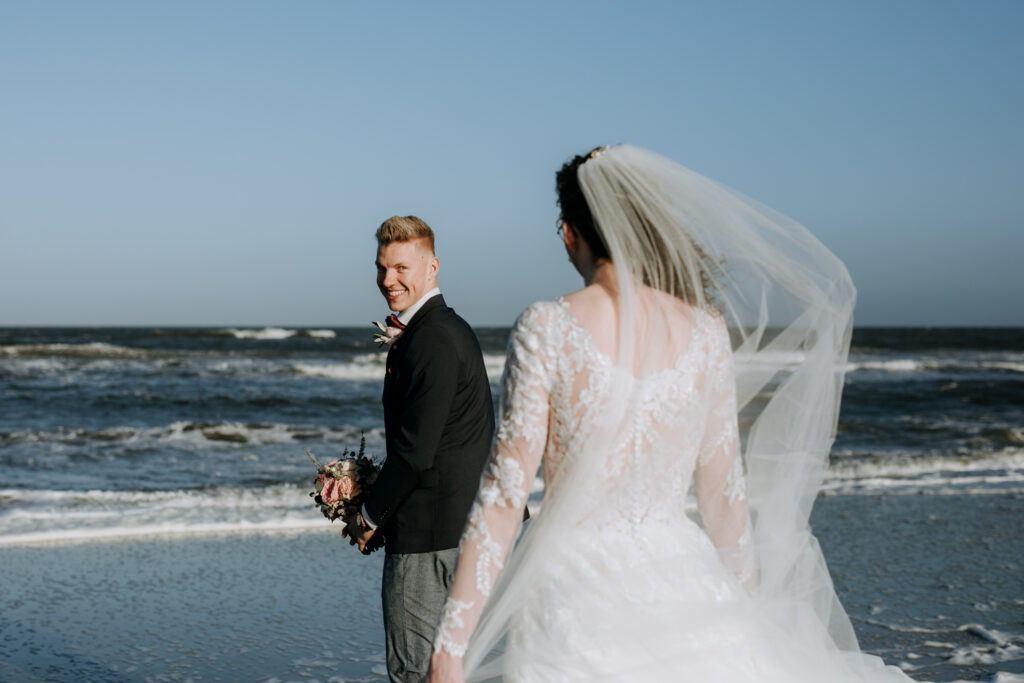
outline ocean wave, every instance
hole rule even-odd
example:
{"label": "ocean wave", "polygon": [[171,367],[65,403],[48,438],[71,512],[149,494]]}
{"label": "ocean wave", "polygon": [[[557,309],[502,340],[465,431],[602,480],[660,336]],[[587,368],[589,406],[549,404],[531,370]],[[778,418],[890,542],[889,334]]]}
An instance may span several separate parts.
{"label": "ocean wave", "polygon": [[223,331],[225,335],[240,339],[280,340],[290,338],[296,335],[297,331],[283,328],[273,328],[269,327],[260,329],[242,329],[230,328]]}
{"label": "ocean wave", "polygon": [[368,354],[357,356],[349,362],[339,363],[294,363],[291,367],[294,372],[303,376],[348,381],[383,381],[385,373],[385,354]]}
{"label": "ocean wave", "polygon": [[881,458],[864,461],[847,462],[834,460],[827,472],[821,491],[824,495],[842,495],[892,493],[957,493],[1024,492],[1024,451],[1008,448],[1000,452],[957,456],[916,456]]}
{"label": "ocean wave", "polygon": [[[906,672],[911,673],[932,667],[937,659],[946,660],[950,665],[970,667],[997,665],[1024,659],[1024,635],[975,623],[969,623],[956,626],[949,624],[939,627],[928,628],[893,624],[867,617],[863,622],[895,632],[928,635],[933,638],[920,642],[925,654],[917,653],[908,654],[915,666],[904,662],[901,666]],[[1024,683],[1024,676],[1007,672],[997,672],[984,679],[994,683]]]}
{"label": "ocean wave", "polygon": [[67,344],[63,343],[49,344],[28,344],[0,346],[0,356],[23,358],[49,358],[53,357],[131,359],[146,358],[149,354],[144,350],[110,344],[103,342],[92,342],[81,344]]}
{"label": "ocean wave", "polygon": [[1007,469],[1024,471],[1024,451],[1010,449],[1001,452],[959,456],[935,456],[931,457],[911,456],[856,462],[839,462],[833,461],[829,471],[829,477],[852,479],[879,476],[912,476],[948,472],[972,472]]}
{"label": "ocean wave", "polygon": [[[151,538],[174,535],[269,533],[317,531],[336,532],[340,527],[327,521],[312,503],[311,496],[313,478],[310,474],[308,485],[278,484],[260,487],[211,487],[183,490],[142,491],[138,490],[89,490],[85,491],[0,489],[0,547],[44,543],[72,543],[131,538]],[[540,507],[532,501],[530,510],[537,511]],[[544,486],[535,484],[534,489],[539,492]]]}
{"label": "ocean wave", "polygon": [[495,383],[500,382],[505,366],[506,356],[503,354],[484,354],[484,362],[487,374],[490,382]]}
{"label": "ocean wave", "polygon": [[913,373],[938,373],[942,374],[983,373],[1024,373],[1024,357],[1016,352],[1002,354],[967,354],[957,357],[931,357],[925,356],[913,358],[908,357],[884,359],[855,359],[847,364],[847,372],[854,373],[869,371],[879,371],[883,373],[891,373],[898,376]]}
{"label": "ocean wave", "polygon": [[[973,413],[952,414],[943,410],[886,416],[882,418],[867,413],[858,405],[859,409],[840,414],[838,429],[843,444],[849,443],[846,438],[862,439],[866,437],[871,445],[890,451],[890,445],[917,442],[912,452],[916,457],[929,448],[940,448],[946,453],[956,453],[961,448],[966,448],[972,453],[985,453],[998,451],[1005,447],[1024,445],[1024,427],[1020,427],[1021,410],[1012,409],[1005,415],[989,415],[983,422]],[[871,456],[861,441],[861,449],[844,447],[833,450],[833,456]],[[968,398],[977,395],[991,395],[992,391],[979,390],[962,395]],[[961,395],[957,395],[956,400],[945,403],[955,409]],[[939,388],[940,392],[957,390],[958,386],[944,387]],[[848,401],[843,408],[851,406],[854,401]]]}
{"label": "ocean wave", "polygon": [[996,428],[986,431],[982,436],[996,440],[1000,440],[1014,444],[1024,444],[1024,427],[1019,428]]}
{"label": "ocean wave", "polygon": [[[890,376],[895,379],[901,379],[909,375],[921,373],[955,374],[972,373],[1024,373],[1024,357],[1015,353],[993,354],[964,354],[960,356],[939,357],[925,356],[880,358],[855,354],[846,364],[846,372],[854,376],[869,373],[883,377]],[[745,370],[757,372],[760,366],[779,367],[785,370],[795,369],[806,357],[801,351],[787,353],[777,352],[761,353],[755,360],[738,353],[736,359],[736,365],[741,372]]]}
{"label": "ocean wave", "polygon": [[66,371],[68,366],[65,360],[51,357],[35,358],[29,357],[8,356],[0,358],[0,367],[8,376],[23,377],[45,375],[53,375]]}
{"label": "ocean wave", "polygon": [[[165,490],[86,490],[10,488],[0,489],[0,546],[39,543],[68,543],[187,534],[275,533],[331,528],[310,503],[311,475],[308,483],[229,484]],[[990,495],[994,493],[1024,493],[1024,450],[956,460],[939,458],[882,462],[839,463],[829,469],[821,494],[825,495],[929,494]],[[204,423],[177,423],[172,430],[182,434],[204,434]],[[535,513],[545,485],[538,476],[531,487],[531,508]],[[129,438],[129,428],[103,431],[106,438]],[[238,426],[221,423],[216,428],[223,430]],[[382,431],[369,436],[383,440]],[[352,434],[348,434],[345,445],[352,445]]]}
{"label": "ocean wave", "polygon": [[331,339],[336,338],[336,333],[334,330],[326,329],[317,329],[313,330],[303,330],[299,334],[315,338]]}
{"label": "ocean wave", "polygon": [[185,524],[170,522],[156,522],[134,526],[123,526],[69,529],[65,528],[42,531],[16,533],[7,535],[0,534],[0,546],[43,545],[49,544],[60,545],[118,540],[141,539],[182,536],[229,535],[256,533],[308,532],[317,531],[334,533],[338,530],[323,526],[327,520],[313,521],[302,519],[281,519],[257,522],[246,520],[231,522],[213,522],[198,524]]}
{"label": "ocean wave", "polygon": [[214,334],[232,337],[237,339],[256,340],[283,340],[295,337],[306,337],[326,339],[332,339],[336,337],[336,331],[329,329],[297,329],[274,327],[267,327],[259,329],[245,328],[229,328],[216,331]]}
{"label": "ocean wave", "polygon": [[958,666],[987,665],[996,664],[1024,659],[1024,636],[992,629],[979,624],[966,624],[959,627],[959,631],[972,634],[984,642],[980,644],[971,644],[955,648],[948,657],[950,663]]}
{"label": "ocean wave", "polygon": [[285,444],[315,440],[344,443],[357,441],[365,434],[371,443],[383,442],[383,429],[377,428],[368,430],[346,425],[338,426],[301,425],[279,423],[261,423],[176,421],[170,424],[152,427],[138,427],[118,426],[101,429],[70,429],[62,428],[46,431],[25,430],[0,433],[0,447],[23,442],[53,442],[65,444],[79,444],[91,442],[118,443],[149,447],[190,445],[206,448],[212,445],[248,444],[252,445]]}
{"label": "ocean wave", "polygon": [[[386,354],[382,352],[355,355],[348,362],[336,363],[313,363],[305,362],[291,364],[292,371],[305,376],[346,381],[384,381]],[[484,354],[484,362],[489,382],[498,384],[504,371],[505,359],[504,354]]]}
{"label": "ocean wave", "polygon": [[316,509],[308,496],[312,486],[276,485],[258,489],[226,488],[146,492],[142,491],[94,491],[72,492],[32,491],[13,489],[0,490],[0,546],[42,543],[86,542],[122,538],[157,537],[166,535],[271,532],[302,530],[331,530],[330,524]]}
{"label": "ocean wave", "polygon": [[44,507],[54,503],[68,507],[67,516],[74,516],[92,508],[112,509],[119,507],[133,507],[143,504],[165,508],[193,509],[198,508],[273,508],[290,507],[301,499],[295,497],[301,488],[287,483],[257,488],[236,488],[222,487],[180,490],[86,490],[82,491],[18,489],[0,489],[0,503],[7,505],[14,503],[31,503],[40,506],[40,510],[5,510],[0,517],[5,519],[9,517],[36,518]]}
{"label": "ocean wave", "polygon": [[983,362],[978,365],[983,369],[989,369],[1010,371],[1011,372],[1024,373],[1024,362],[1010,362]]}
{"label": "ocean wave", "polygon": [[855,363],[849,363],[847,366],[847,372],[855,372],[861,370],[882,370],[888,372],[896,372],[901,373],[919,371],[927,366],[919,361],[911,359],[896,359],[885,361],[870,361]]}

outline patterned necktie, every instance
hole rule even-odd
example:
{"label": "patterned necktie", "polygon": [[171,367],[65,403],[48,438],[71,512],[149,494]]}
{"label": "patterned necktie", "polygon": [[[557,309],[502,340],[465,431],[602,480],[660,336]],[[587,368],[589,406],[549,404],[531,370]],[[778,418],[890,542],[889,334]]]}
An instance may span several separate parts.
{"label": "patterned necktie", "polygon": [[406,325],[401,322],[400,321],[397,315],[392,313],[387,317],[386,322],[387,326],[392,327],[398,328],[400,330],[405,330]]}

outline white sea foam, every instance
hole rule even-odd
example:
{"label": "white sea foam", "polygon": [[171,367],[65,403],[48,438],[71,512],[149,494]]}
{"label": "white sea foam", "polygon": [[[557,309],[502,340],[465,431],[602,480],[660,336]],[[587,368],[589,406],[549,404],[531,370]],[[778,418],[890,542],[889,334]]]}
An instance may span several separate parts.
{"label": "white sea foam", "polygon": [[[867,618],[862,621],[870,624],[883,627],[889,630],[897,632],[906,633],[928,634],[929,633],[947,633],[949,629],[932,629],[916,626],[910,626],[910,627],[887,623],[879,620]],[[936,647],[941,647],[941,645],[933,645]],[[949,645],[950,649],[954,646]]]}
{"label": "white sea foam", "polygon": [[822,490],[825,495],[873,494],[882,492],[891,493],[976,494],[998,492],[1024,492],[1024,451],[1009,448],[997,453],[957,457],[946,456],[894,458],[883,460],[844,462],[833,462],[826,475]]}
{"label": "white sea foam", "polygon": [[[96,490],[76,491],[52,490],[0,489],[0,501],[7,503],[31,503],[41,505],[57,503],[67,506],[69,516],[92,506],[101,508],[130,507],[144,503],[166,507],[181,507],[190,509],[200,507],[281,507],[282,503],[293,504],[297,487],[281,484],[258,489],[218,488],[209,489],[152,491],[128,490]],[[14,514],[15,510],[5,510],[0,517]],[[25,514],[25,510],[20,510],[19,514]]]}
{"label": "white sea foam", "polygon": [[0,499],[5,509],[0,515],[0,546],[39,543],[79,542],[134,537],[150,537],[175,534],[245,533],[255,531],[270,532],[303,529],[329,528],[329,524],[314,507],[305,488],[291,485],[279,485],[258,489],[221,488],[183,491],[98,491],[72,492],[0,490]]}
{"label": "white sea foam", "polygon": [[16,376],[49,375],[65,372],[68,366],[65,361],[55,358],[26,358],[9,355],[0,359],[0,367],[6,372]]}
{"label": "white sea foam", "polygon": [[279,340],[291,338],[297,334],[297,330],[273,327],[258,329],[245,329],[229,328],[223,332],[238,339]]}
{"label": "white sea foam", "polygon": [[[332,528],[311,502],[312,475],[308,485],[281,484],[254,488],[220,487],[184,490],[92,490],[84,491],[0,489],[0,547],[40,543],[63,543],[101,541],[120,538],[148,538],[178,534],[268,533],[298,530],[328,530]],[[538,506],[531,501],[531,509],[535,514]]]}
{"label": "white sea foam", "polygon": [[249,373],[258,374],[263,370],[267,368],[267,364],[260,359],[244,357],[233,357],[209,362],[204,368],[207,372],[222,374],[228,374]]}
{"label": "white sea foam", "polygon": [[983,640],[985,644],[972,644],[955,648],[949,657],[950,663],[960,666],[968,666],[980,664],[988,665],[1024,659],[1024,637],[988,628],[979,624],[967,624],[962,626],[957,630],[972,634]]}
{"label": "white sea foam", "polygon": [[238,444],[257,445],[290,444],[305,442],[313,436],[319,440],[342,444],[357,441],[363,433],[370,443],[383,443],[383,428],[377,428],[368,430],[346,425],[340,426],[298,425],[278,423],[202,422],[177,421],[164,425],[140,428],[123,426],[110,427],[99,430],[71,429],[42,430],[38,431],[24,430],[3,434],[4,441],[9,443],[20,441],[60,444],[79,443],[95,440],[104,444],[124,444],[135,447],[183,446],[195,451],[205,451],[218,446],[230,448]]}
{"label": "white sea foam", "polygon": [[[338,363],[293,363],[291,369],[300,375],[344,381],[383,381],[387,354],[383,352],[354,355],[348,362]],[[484,362],[489,382],[498,384],[504,370],[505,358],[504,354],[484,354]]]}
{"label": "white sea foam", "polygon": [[897,372],[901,373],[917,371],[927,366],[919,361],[911,359],[893,359],[895,360],[877,361],[854,362],[847,364],[847,372],[854,372],[860,370],[881,370],[889,372]]}
{"label": "white sea foam", "polygon": [[872,371],[891,374],[898,376],[910,373],[924,373],[955,374],[992,371],[1024,373],[1024,354],[1013,352],[963,352],[965,353],[925,355],[912,357],[892,358],[881,357],[864,354],[853,354],[847,366],[847,372]]}
{"label": "white sea foam", "polygon": [[81,344],[33,344],[0,346],[0,356],[13,357],[65,357],[88,358],[143,358],[148,355],[146,351],[102,342],[92,342]]}
{"label": "white sea foam", "polygon": [[503,354],[488,354],[484,353],[484,360],[486,371],[490,382],[495,383],[500,382],[505,366],[506,356]]}
{"label": "white sea foam", "polygon": [[139,525],[90,528],[56,529],[7,535],[0,535],[0,547],[25,545],[83,543],[135,538],[149,539],[174,536],[261,533],[276,533],[292,531],[332,531],[327,520],[313,517],[309,520],[294,518],[254,522],[246,520],[231,522],[213,522],[202,524],[184,524],[172,522],[164,522]]}
{"label": "white sea foam", "polygon": [[1024,373],[1024,363],[1018,362],[985,362],[978,365],[983,368],[990,369],[1008,370],[1008,371]]}
{"label": "white sea foam", "polygon": [[1008,449],[1003,452],[978,456],[948,457],[922,457],[856,462],[833,462],[828,475],[830,479],[861,479],[873,477],[906,477],[944,473],[959,473],[1007,470],[1024,472],[1024,451]]}
{"label": "white sea foam", "polygon": [[[1008,672],[998,672],[991,678],[989,683],[1024,683],[1024,674]],[[958,681],[957,683],[962,683]]]}
{"label": "white sea foam", "polygon": [[385,374],[385,354],[366,354],[361,356],[356,356],[352,361],[345,363],[294,363],[291,368],[300,375],[346,381],[382,381]]}
{"label": "white sea foam", "polygon": [[274,340],[283,340],[297,336],[306,336],[314,338],[332,339],[336,337],[336,331],[328,329],[295,329],[275,327],[268,327],[260,329],[236,328],[228,328],[220,333],[239,339]]}

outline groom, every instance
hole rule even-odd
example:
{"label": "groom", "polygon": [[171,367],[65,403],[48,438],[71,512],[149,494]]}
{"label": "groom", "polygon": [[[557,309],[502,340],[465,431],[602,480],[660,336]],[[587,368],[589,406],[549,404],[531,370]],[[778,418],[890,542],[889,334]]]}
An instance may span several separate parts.
{"label": "groom", "polygon": [[386,460],[360,514],[349,520],[344,533],[365,552],[384,536],[386,553],[383,572],[382,595],[388,673],[392,681],[422,681],[427,674],[434,633],[455,567],[457,548],[492,440],[494,420],[490,388],[479,343],[470,326],[445,304],[437,286],[438,260],[434,253],[434,235],[428,224],[413,215],[387,219],[377,231],[377,284],[395,315],[388,316],[388,352],[382,402],[385,414]]}

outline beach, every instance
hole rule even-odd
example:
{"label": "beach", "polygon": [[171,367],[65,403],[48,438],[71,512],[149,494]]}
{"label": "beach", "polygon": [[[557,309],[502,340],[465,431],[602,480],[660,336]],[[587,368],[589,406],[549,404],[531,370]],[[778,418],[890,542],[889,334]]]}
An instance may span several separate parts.
{"label": "beach", "polygon": [[[386,681],[379,596],[382,554],[364,558],[324,522],[322,529],[224,534],[171,534],[160,538],[31,545],[0,549],[4,569],[0,583],[0,681]],[[1024,575],[1018,522],[1024,515],[1024,497],[1018,494],[930,495],[820,496],[811,519],[839,592],[864,648],[903,668],[918,681],[997,680],[1003,683],[1024,680]]]}
{"label": "beach", "polygon": [[1024,552],[1019,521],[1024,513],[1024,497],[1019,494],[990,495],[920,495],[820,496],[810,520],[828,563],[837,592],[852,621],[862,648],[905,670],[913,679],[939,681],[974,680],[1024,681]]}
{"label": "beach", "polygon": [[379,595],[382,554],[364,558],[339,538],[339,529],[297,533],[209,535],[2,549],[2,615],[0,625],[0,681],[242,681],[291,680],[378,681],[386,679]]}

